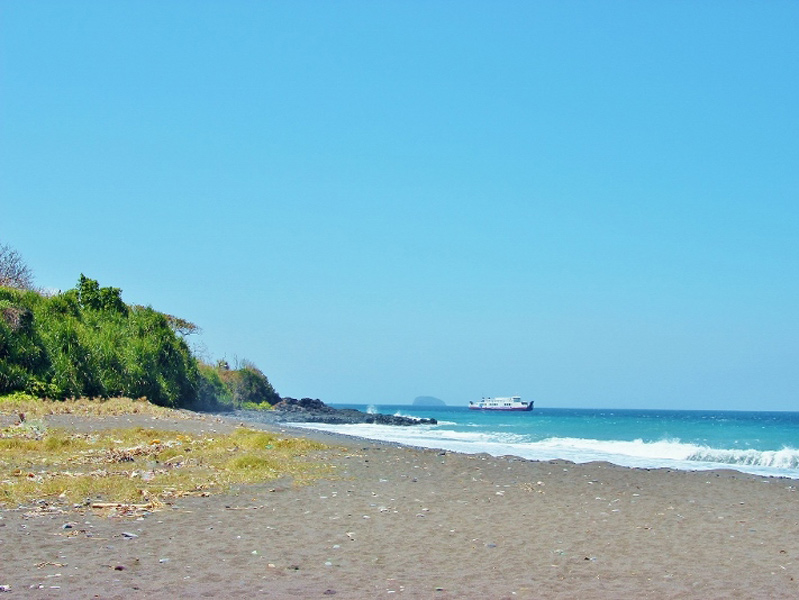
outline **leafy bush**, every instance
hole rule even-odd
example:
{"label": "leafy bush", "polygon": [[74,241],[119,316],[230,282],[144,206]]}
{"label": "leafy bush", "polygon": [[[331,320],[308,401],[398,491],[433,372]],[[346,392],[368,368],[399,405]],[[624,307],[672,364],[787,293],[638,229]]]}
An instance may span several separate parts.
{"label": "leafy bush", "polygon": [[182,336],[198,330],[196,326],[182,319],[156,311],[150,307],[125,305],[119,288],[104,287],[81,274],[76,288],[48,298],[34,292],[0,287],[0,395],[23,390],[39,397],[58,399],[85,397],[107,398],[121,396],[136,398],[145,397],[155,404],[172,407],[181,406],[204,410],[223,410],[245,406],[269,407],[280,399],[264,374],[248,361],[239,369],[232,370],[222,361],[216,367],[199,363],[191,353]]}
{"label": "leafy bush", "polygon": [[190,404],[196,399],[199,376],[197,365],[186,344],[172,329],[165,316],[149,307],[129,308],[122,300],[119,288],[103,288],[95,281],[81,275],[77,288],[49,298],[33,293],[0,287],[0,394],[20,390],[61,399],[71,397],[145,396],[154,403],[167,406]]}
{"label": "leafy bush", "polygon": [[221,363],[217,368],[220,377],[231,393],[233,405],[238,408],[251,408],[255,406],[262,408],[266,405],[270,406],[280,401],[280,398],[263,372],[250,362],[244,361],[241,368],[233,370],[229,369],[225,363]]}
{"label": "leafy bush", "polygon": [[233,404],[232,395],[229,389],[222,380],[217,369],[209,365],[203,363],[199,363],[199,382],[197,398],[194,408],[201,410],[228,410],[233,408]]}

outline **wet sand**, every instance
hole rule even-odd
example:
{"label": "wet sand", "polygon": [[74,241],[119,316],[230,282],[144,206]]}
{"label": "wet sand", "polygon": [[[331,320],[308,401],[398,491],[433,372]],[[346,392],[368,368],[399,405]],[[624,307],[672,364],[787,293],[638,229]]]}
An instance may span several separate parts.
{"label": "wet sand", "polygon": [[[115,516],[114,511],[21,509],[0,511],[0,584],[7,598],[398,598],[451,599],[462,598],[799,598],[799,481],[762,478],[732,471],[694,472],[631,469],[600,463],[577,465],[562,461],[532,462],[510,457],[473,456],[396,446],[326,434],[296,431],[332,445],[316,457],[332,465],[332,475],[302,488],[284,480],[242,487],[224,495],[178,499],[162,510],[139,516]],[[49,417],[51,424],[86,429],[131,425],[191,431],[229,431],[237,422],[211,417],[167,420],[136,415],[110,418]],[[280,427],[253,425],[274,431]]]}

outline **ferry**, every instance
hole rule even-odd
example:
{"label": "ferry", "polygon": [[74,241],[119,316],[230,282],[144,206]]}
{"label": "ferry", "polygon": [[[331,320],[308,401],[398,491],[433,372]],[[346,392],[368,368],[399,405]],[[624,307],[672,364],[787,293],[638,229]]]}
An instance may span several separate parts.
{"label": "ferry", "polygon": [[507,397],[483,398],[479,401],[470,401],[468,408],[474,410],[516,411],[529,411],[533,410],[534,401],[525,402],[521,400],[520,396]]}

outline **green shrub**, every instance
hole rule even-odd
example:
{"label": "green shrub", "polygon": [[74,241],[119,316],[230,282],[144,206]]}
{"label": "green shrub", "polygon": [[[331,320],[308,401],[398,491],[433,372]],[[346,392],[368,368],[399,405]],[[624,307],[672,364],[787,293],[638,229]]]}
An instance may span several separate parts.
{"label": "green shrub", "polygon": [[120,289],[100,287],[97,282],[81,275],[77,288],[47,299],[33,292],[22,292],[5,288],[0,290],[0,393],[22,390],[59,398],[78,397],[145,396],[155,403],[168,406],[191,404],[196,398],[199,376],[197,365],[186,344],[172,329],[166,317],[151,308],[138,307],[134,310],[122,302]]}
{"label": "green shrub", "polygon": [[264,373],[248,361],[244,361],[243,365],[240,369],[230,370],[224,364],[218,367],[220,376],[230,391],[234,406],[242,408],[246,405],[261,405],[265,404],[272,405],[278,402],[280,398]]}
{"label": "green shrub", "polygon": [[143,306],[128,306],[121,300],[121,289],[102,286],[82,274],[75,288],[48,298],[34,292],[0,287],[0,394],[23,390],[40,397],[59,399],[86,397],[108,398],[122,396],[134,398],[145,397],[153,403],[170,407],[190,407],[203,410],[222,410],[244,406],[269,407],[280,399],[264,374],[251,363],[244,363],[241,369],[230,370],[224,362],[215,367],[199,364],[182,337],[199,329],[190,322]]}
{"label": "green shrub", "polygon": [[222,380],[220,376],[217,368],[203,363],[199,363],[199,383],[196,404],[195,408],[199,410],[229,410],[233,408],[233,401],[231,392]]}

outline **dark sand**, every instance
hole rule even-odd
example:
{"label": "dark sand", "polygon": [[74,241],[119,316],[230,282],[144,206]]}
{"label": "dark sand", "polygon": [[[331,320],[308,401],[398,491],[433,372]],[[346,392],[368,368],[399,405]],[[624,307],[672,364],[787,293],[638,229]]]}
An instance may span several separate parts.
{"label": "dark sand", "polygon": [[[90,510],[55,512],[27,509],[0,511],[0,584],[1,598],[397,598],[451,599],[460,598],[799,598],[799,481],[748,476],[735,472],[689,472],[635,470],[604,464],[577,465],[565,462],[531,462],[507,457],[473,456],[394,446],[324,434],[296,432],[334,445],[319,456],[335,467],[333,476],[300,488],[285,480],[244,487],[226,495],[180,499],[164,509],[139,518],[99,514]],[[229,430],[235,423],[211,417],[171,421],[141,416],[102,418],[49,417],[51,424],[86,429],[132,425],[192,431]]]}

